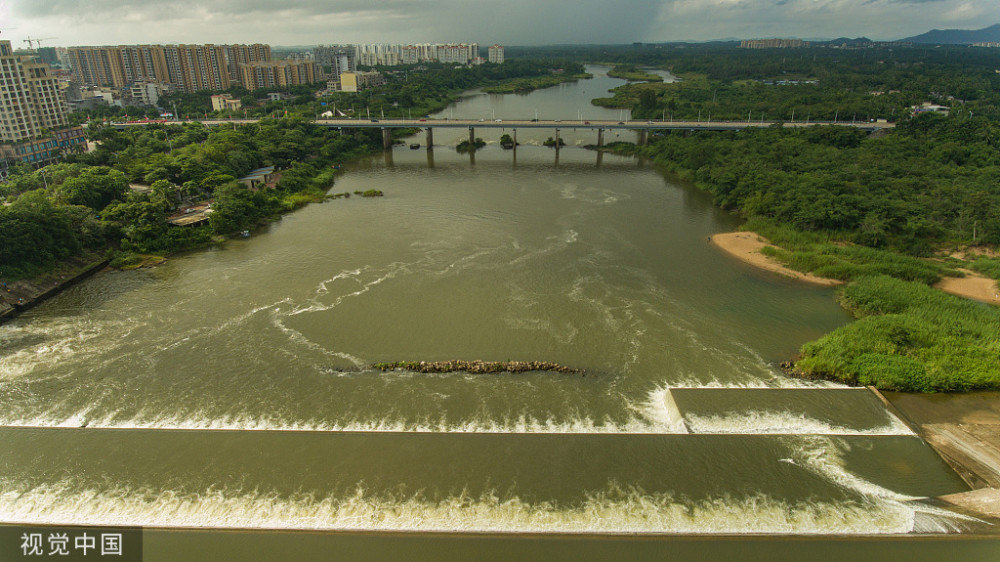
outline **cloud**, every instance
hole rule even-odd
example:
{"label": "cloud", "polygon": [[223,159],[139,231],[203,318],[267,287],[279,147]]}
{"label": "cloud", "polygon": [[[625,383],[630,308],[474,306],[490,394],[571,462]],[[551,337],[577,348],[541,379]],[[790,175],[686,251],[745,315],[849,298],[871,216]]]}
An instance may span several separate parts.
{"label": "cloud", "polygon": [[473,42],[518,45],[566,43],[618,43],[770,36],[812,37],[865,36],[890,39],[916,34],[940,26],[979,28],[994,23],[988,19],[997,17],[995,0],[508,0],[501,2],[473,0],[0,0],[0,15],[9,14],[0,21],[0,28],[16,26],[19,36],[60,36],[48,44],[70,45],[187,42],[197,43],[264,42],[276,45],[301,45],[339,43]]}
{"label": "cloud", "polygon": [[132,41],[121,36],[142,37],[144,42],[163,42],[175,37],[185,41],[218,42],[237,36],[257,35],[257,39],[242,39],[302,44],[331,42],[334,36],[345,37],[347,41],[437,42],[468,41],[532,44],[598,42],[631,42],[648,34],[656,21],[662,2],[657,0],[617,0],[613,2],[589,0],[566,1],[508,0],[504,2],[483,2],[471,0],[298,0],[278,2],[271,0],[177,0],[169,2],[157,0],[12,0],[16,18],[60,27],[60,33],[82,37],[101,37],[99,43]]}
{"label": "cloud", "polygon": [[990,25],[1000,18],[996,10],[996,0],[672,0],[664,5],[661,40],[704,39],[731,37],[747,38],[768,37],[832,38],[842,36],[865,36],[878,39],[894,39],[921,33],[947,22],[952,27],[975,29]]}

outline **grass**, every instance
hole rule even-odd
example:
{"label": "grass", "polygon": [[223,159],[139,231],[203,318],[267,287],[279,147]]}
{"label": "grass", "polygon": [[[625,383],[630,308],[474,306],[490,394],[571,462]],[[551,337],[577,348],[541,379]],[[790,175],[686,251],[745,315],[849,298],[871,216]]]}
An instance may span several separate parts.
{"label": "grass", "polygon": [[311,187],[305,190],[289,194],[282,197],[281,203],[283,212],[287,212],[304,206],[310,203],[321,202],[326,199],[326,195],[324,191]]}
{"label": "grass", "polygon": [[779,246],[769,246],[762,249],[762,253],[783,263],[795,270],[812,273],[817,276],[848,281],[866,276],[885,275],[909,281],[916,281],[929,285],[935,283],[945,276],[962,277],[961,273],[946,263],[930,261],[888,250],[861,246],[838,239],[825,233],[799,231],[787,226],[773,224],[761,219],[751,219],[744,228],[757,233]]}
{"label": "grass", "polygon": [[632,65],[618,65],[607,72],[608,76],[633,81],[662,82],[663,78],[658,75],[644,71]]}
{"label": "grass", "polygon": [[1000,280],[1000,258],[990,258],[980,257],[970,264],[970,268],[988,277],[998,280]]}
{"label": "grass", "polygon": [[861,277],[843,289],[840,295],[841,303],[861,319],[802,347],[802,359],[796,362],[796,369],[805,375],[853,384],[873,385],[881,389],[918,392],[948,392],[993,389],[1000,389],[1000,309],[943,293],[924,284],[881,275]]}
{"label": "grass", "polygon": [[109,266],[116,269],[125,270],[129,270],[161,264],[165,261],[165,257],[156,255],[128,252],[117,255],[114,259],[110,261]]}
{"label": "grass", "polygon": [[553,74],[531,77],[520,77],[507,80],[497,85],[482,88],[484,92],[492,94],[523,93],[527,93],[534,90],[554,86],[566,82],[591,78],[592,74],[584,73],[571,75],[563,74]]}

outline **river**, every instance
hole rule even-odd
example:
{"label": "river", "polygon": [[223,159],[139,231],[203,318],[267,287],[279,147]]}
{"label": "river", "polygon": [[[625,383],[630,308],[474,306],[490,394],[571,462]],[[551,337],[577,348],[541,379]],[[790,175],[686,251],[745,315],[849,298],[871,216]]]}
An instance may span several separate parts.
{"label": "river", "polygon": [[[788,379],[775,367],[802,344],[850,321],[829,290],[788,281],[731,260],[705,241],[710,235],[736,228],[738,219],[713,207],[708,196],[665,175],[647,162],[583,150],[597,135],[566,122],[560,134],[570,145],[558,151],[540,145],[553,132],[519,130],[517,151],[499,147],[499,130],[476,131],[489,145],[471,156],[453,149],[469,133],[437,128],[434,150],[401,148],[351,164],[331,191],[383,190],[384,198],[352,197],[309,206],[219,248],[177,256],[155,269],[97,274],[0,328],[0,522],[163,527],[146,533],[146,559],[195,558],[234,543],[229,529],[320,530],[320,535],[256,531],[247,535],[256,553],[342,549],[404,557],[414,546],[471,557],[481,548],[529,549],[538,544],[557,558],[591,551],[599,537],[643,533],[646,539],[613,539],[636,557],[652,555],[676,534],[904,535],[912,533],[948,536],[977,525],[919,499],[965,490],[965,485],[867,390]],[[476,118],[617,119],[621,112],[593,107],[588,101],[622,82],[591,66],[595,78],[522,95],[472,93],[436,117]],[[583,376],[547,372],[498,375],[383,373],[368,368],[375,361],[546,360],[585,370]],[[848,555],[867,543],[832,539],[798,544],[804,552]],[[941,552],[886,538],[898,553]],[[742,545],[782,549],[775,540]],[[713,546],[721,556],[734,542]]]}

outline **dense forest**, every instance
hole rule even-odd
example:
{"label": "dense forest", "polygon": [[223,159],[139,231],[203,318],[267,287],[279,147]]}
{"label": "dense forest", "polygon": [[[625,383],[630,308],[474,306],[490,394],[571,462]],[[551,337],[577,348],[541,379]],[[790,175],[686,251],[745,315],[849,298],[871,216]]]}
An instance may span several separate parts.
{"label": "dense forest", "polygon": [[709,119],[724,120],[814,121],[886,119],[892,121],[907,118],[910,106],[927,101],[953,107],[951,112],[1000,119],[1000,77],[995,49],[944,46],[844,48],[822,47],[756,50],[740,49],[730,44],[676,44],[659,45],[510,48],[508,58],[548,56],[587,61],[602,61],[636,69],[647,67],[668,70],[682,79],[676,83],[632,83],[613,90],[613,97],[596,99],[597,105],[631,109],[633,116],[641,118]]}

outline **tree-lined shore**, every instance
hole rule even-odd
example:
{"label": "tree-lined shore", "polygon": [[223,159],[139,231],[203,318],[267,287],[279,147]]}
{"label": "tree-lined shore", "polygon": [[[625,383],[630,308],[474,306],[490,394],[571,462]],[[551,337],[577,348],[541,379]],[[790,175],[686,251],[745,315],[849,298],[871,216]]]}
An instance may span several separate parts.
{"label": "tree-lined shore", "polygon": [[[727,132],[670,132],[653,137],[647,147],[618,142],[603,149],[650,158],[679,178],[711,193],[717,205],[744,216],[746,230],[758,233],[774,243],[761,251],[794,269],[847,283],[838,293],[841,304],[861,319],[805,346],[791,369],[801,375],[906,391],[962,391],[1000,387],[1000,309],[960,298],[929,288],[946,277],[961,277],[969,270],[1000,280],[1000,258],[995,257],[1000,238],[1000,81],[988,56],[970,49],[928,53],[923,49],[896,49],[891,59],[886,51],[794,50],[782,53],[750,53],[734,48],[662,54],[659,63],[688,78],[678,84],[624,86],[598,104],[630,107],[635,115],[659,118],[666,112],[682,118],[738,119],[741,112],[766,112],[776,120],[804,119],[885,118],[897,122],[893,131],[871,135],[846,127],[787,128],[779,122],[769,128]],[[909,107],[926,101],[947,104],[949,111],[917,112]],[[759,57],[755,65],[744,64],[752,57]]]}

